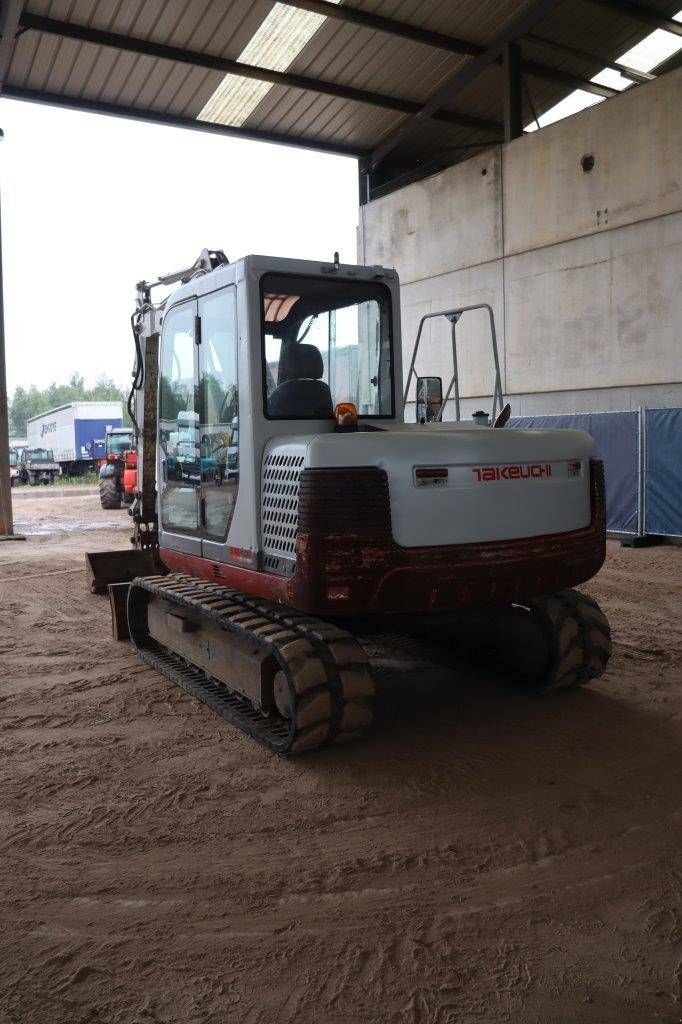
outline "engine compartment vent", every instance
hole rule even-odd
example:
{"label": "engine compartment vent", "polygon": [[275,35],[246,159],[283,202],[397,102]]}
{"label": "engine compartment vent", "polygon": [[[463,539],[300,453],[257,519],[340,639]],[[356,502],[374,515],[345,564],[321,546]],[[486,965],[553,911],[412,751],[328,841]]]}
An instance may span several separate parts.
{"label": "engine compartment vent", "polygon": [[280,448],[269,453],[264,460],[262,474],[262,520],[263,570],[282,575],[292,575],[295,567],[295,547],[298,523],[299,482],[305,456],[284,451]]}

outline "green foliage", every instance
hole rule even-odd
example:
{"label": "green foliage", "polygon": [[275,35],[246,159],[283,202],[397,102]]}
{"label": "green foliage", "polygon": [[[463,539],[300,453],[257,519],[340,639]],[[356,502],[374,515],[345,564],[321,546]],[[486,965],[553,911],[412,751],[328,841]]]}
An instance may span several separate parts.
{"label": "green foliage", "polygon": [[9,420],[10,436],[22,437],[26,436],[28,419],[56,407],[75,401],[112,401],[121,400],[123,404],[123,420],[125,425],[131,424],[127,408],[128,393],[106,376],[99,377],[94,387],[86,388],[83,377],[73,372],[67,384],[52,383],[47,389],[39,389],[33,384],[27,389],[21,386],[16,387],[9,406]]}
{"label": "green foliage", "polygon": [[75,476],[62,475],[56,479],[55,484],[60,487],[64,486],[85,487],[97,486],[99,482],[99,478],[98,474],[94,472],[90,472]]}

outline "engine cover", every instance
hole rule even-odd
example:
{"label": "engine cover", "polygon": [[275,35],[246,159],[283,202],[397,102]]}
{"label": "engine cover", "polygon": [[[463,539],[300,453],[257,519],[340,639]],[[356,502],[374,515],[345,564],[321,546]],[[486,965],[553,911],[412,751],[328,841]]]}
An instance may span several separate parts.
{"label": "engine cover", "polygon": [[405,548],[487,542],[568,532],[587,526],[590,520],[589,460],[595,447],[591,436],[579,430],[548,430],[494,429],[453,424],[393,427],[384,431],[315,435],[305,446],[305,468],[376,467],[383,469],[388,477],[393,538],[397,544]]}

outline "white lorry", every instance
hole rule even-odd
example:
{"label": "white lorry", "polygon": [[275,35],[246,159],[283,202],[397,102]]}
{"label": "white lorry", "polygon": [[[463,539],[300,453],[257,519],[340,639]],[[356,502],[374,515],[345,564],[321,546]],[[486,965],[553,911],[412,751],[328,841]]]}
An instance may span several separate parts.
{"label": "white lorry", "polygon": [[99,459],[106,458],[106,435],[108,429],[123,426],[122,402],[118,401],[79,401],[66,404],[35,416],[28,420],[27,427],[28,446],[35,448],[50,446],[64,475],[78,475],[94,468]]}

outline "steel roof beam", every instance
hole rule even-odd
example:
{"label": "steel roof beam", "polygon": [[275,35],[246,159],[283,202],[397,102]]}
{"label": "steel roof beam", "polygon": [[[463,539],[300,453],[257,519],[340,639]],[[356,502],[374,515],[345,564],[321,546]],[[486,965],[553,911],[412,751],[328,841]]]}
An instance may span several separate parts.
{"label": "steel roof beam", "polygon": [[[485,46],[459,38],[426,29],[346,5],[332,3],[328,0],[278,0],[286,5],[320,14],[335,19],[406,39],[438,49],[465,56],[478,57],[486,51]],[[561,69],[555,68],[532,60],[522,59],[522,70],[526,75],[584,90],[606,98],[616,95],[617,91]],[[503,60],[499,56],[494,63],[501,65]]]}
{"label": "steel roof beam", "polygon": [[503,31],[498,34],[481,55],[474,58],[448,78],[443,84],[416,113],[408,117],[391,132],[386,137],[373,152],[370,160],[371,168],[375,169],[392,151],[422,125],[433,118],[434,112],[453,99],[458,93],[472,82],[502,55],[506,46],[528,33],[559,4],[562,0],[536,0],[521,15],[513,20]]}
{"label": "steel roof beam", "polygon": [[19,25],[21,13],[24,5],[23,0],[4,0],[0,14],[0,92],[1,94],[8,73],[14,49],[15,39]]}
{"label": "steel roof beam", "polygon": [[[21,27],[97,45],[219,72],[330,96],[411,115],[421,110],[421,103],[294,73],[275,71],[212,54],[189,50],[97,29],[76,23],[60,21],[25,12],[20,19]],[[433,113],[434,120],[490,134],[503,131],[501,123],[447,110],[438,110]]]}
{"label": "steel roof beam", "polygon": [[661,29],[682,37],[682,23],[676,21],[649,8],[645,8],[631,0],[589,0],[594,4],[611,9],[649,26]]}
{"label": "steel roof beam", "polygon": [[362,148],[301,137],[296,137],[263,130],[223,125],[218,123],[127,106],[99,101],[7,85],[4,91],[6,97],[23,101],[49,105],[90,113],[119,117],[149,123],[256,141],[290,146],[360,159],[369,155]]}
{"label": "steel roof beam", "polygon": [[624,77],[638,84],[642,84],[655,79],[656,75],[649,72],[640,71],[630,67],[618,61],[611,60],[595,54],[537,34],[529,33],[525,38],[534,43],[554,50],[561,53],[594,63],[600,64],[604,67],[618,72]]}

